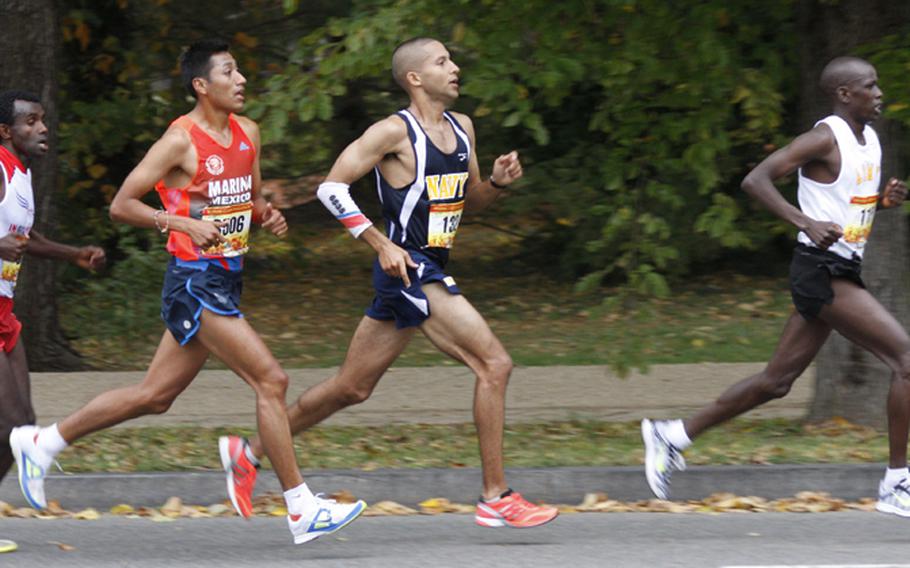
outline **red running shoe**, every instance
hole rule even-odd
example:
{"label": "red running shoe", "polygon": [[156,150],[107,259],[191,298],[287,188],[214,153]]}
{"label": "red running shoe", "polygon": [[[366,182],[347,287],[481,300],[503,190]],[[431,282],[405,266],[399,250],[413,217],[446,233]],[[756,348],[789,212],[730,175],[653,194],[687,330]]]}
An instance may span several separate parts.
{"label": "red running shoe", "polygon": [[556,507],[544,505],[536,505],[527,501],[518,492],[511,492],[492,504],[482,500],[477,503],[475,518],[477,524],[486,527],[501,527],[506,526],[516,528],[527,528],[539,526],[551,521],[559,514]]}
{"label": "red running shoe", "polygon": [[222,465],[226,473],[227,487],[231,502],[239,515],[244,518],[249,518],[252,514],[252,495],[257,475],[257,467],[247,457],[245,450],[248,446],[247,439],[236,436],[221,436],[219,440],[219,448]]}

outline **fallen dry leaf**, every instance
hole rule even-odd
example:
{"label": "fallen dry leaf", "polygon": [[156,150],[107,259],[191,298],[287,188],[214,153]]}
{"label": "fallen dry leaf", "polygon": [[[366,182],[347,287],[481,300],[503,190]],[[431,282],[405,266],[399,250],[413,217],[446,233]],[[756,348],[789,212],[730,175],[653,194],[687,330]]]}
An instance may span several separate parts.
{"label": "fallen dry leaf", "polygon": [[49,541],[48,544],[55,545],[61,550],[67,552],[76,550],[76,547],[65,543],[54,541]]}

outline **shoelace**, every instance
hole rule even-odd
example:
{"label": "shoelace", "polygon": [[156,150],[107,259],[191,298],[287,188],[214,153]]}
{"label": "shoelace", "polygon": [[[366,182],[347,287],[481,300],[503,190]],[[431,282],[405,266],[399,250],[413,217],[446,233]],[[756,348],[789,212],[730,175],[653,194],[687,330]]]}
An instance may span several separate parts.
{"label": "shoelace", "polygon": [[662,445],[663,444],[667,449],[667,473],[671,472],[675,469],[681,471],[685,469],[685,462],[681,452],[671,443],[662,436],[660,432],[655,430],[655,435]]}
{"label": "shoelace", "polygon": [[500,513],[503,516],[509,518],[515,518],[531,507],[532,506],[519,496],[516,496],[517,498],[504,506]]}
{"label": "shoelace", "polygon": [[324,497],[325,493],[318,493],[314,495],[315,498],[327,503],[332,504],[337,504],[337,500]]}

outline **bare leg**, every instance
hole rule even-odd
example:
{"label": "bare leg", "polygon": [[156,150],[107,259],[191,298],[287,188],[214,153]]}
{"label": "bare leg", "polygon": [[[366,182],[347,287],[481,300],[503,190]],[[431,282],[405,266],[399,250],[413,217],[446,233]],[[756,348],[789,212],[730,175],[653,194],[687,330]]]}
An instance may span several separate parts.
{"label": "bare leg", "polygon": [[14,461],[9,445],[9,435],[12,428],[23,425],[35,423],[35,415],[31,403],[29,379],[24,346],[20,340],[10,353],[0,352],[0,481],[5,476]]}
{"label": "bare leg", "polygon": [[60,435],[69,443],[89,434],[143,415],[163,413],[170,407],[174,400],[193,380],[208,357],[208,350],[196,340],[181,347],[169,332],[165,331],[145,377],[141,383],[102,393],[58,424]]}
{"label": "bare leg", "polygon": [[[292,434],[297,434],[319,423],[345,407],[365,401],[370,395],[382,376],[407,345],[414,333],[414,328],[396,329],[393,321],[382,321],[364,317],[360,322],[353,336],[344,361],[336,375],[308,389],[293,403],[286,408]],[[262,439],[258,435],[250,439],[250,450],[260,459],[264,453]]]}
{"label": "bare leg", "polygon": [[285,405],[288,377],[262,340],[245,319],[218,315],[205,310],[198,335],[198,341],[248,383],[257,394],[257,424],[267,454],[284,490],[288,490],[303,484],[303,479],[297,466]]}
{"label": "bare leg", "polygon": [[890,466],[894,468],[905,467],[907,463],[908,428],[910,428],[910,337],[900,324],[868,291],[849,281],[835,280],[831,283],[835,293],[835,302],[823,309],[820,316],[846,338],[869,351],[891,368],[893,374],[887,402],[889,436]]}
{"label": "bare leg", "polygon": [[819,318],[809,321],[794,311],[785,325],[784,329],[773,357],[762,371],[743,380],[728,388],[718,399],[704,407],[684,423],[686,432],[692,440],[705,430],[750,410],[770,400],[785,396],[794,382],[808,366],[822,346],[830,333],[830,326]]}
{"label": "bare leg", "polygon": [[483,497],[488,499],[497,497],[508,488],[505,478],[503,463],[503,433],[505,417],[505,395],[509,377],[513,366],[510,356],[479,313],[462,295],[450,295],[440,284],[435,283],[424,286],[424,292],[429,300],[431,308],[431,317],[421,326],[421,330],[440,350],[468,366],[476,375],[474,402],[474,419],[478,434],[483,475]]}

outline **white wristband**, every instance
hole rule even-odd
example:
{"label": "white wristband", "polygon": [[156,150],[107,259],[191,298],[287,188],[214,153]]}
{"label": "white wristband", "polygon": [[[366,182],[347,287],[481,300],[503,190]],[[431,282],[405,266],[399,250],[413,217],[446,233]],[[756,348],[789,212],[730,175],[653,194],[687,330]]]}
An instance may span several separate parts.
{"label": "white wristband", "polygon": [[373,224],[360,210],[350,195],[349,185],[344,183],[327,181],[322,183],[317,190],[317,196],[323,204],[349,231],[356,238]]}

